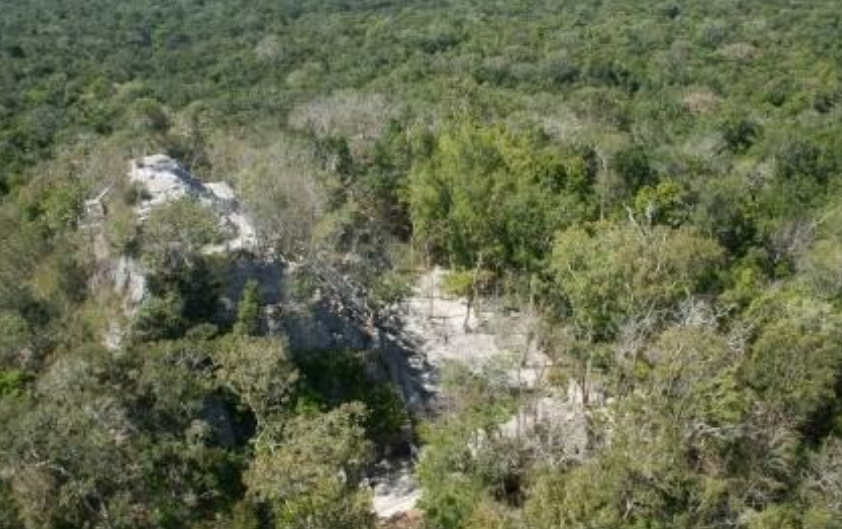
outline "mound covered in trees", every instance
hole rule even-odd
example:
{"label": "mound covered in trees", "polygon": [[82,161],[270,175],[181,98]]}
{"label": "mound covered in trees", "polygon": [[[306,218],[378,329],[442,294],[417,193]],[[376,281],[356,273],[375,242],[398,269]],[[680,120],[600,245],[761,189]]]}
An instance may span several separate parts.
{"label": "mound covered in trees", "polygon": [[[594,0],[248,0],[0,2],[0,528],[244,528],[360,529],[377,525],[367,484],[379,459],[417,465],[419,508],[388,523],[439,529],[661,528],[834,529],[842,519],[842,14],[836,0],[629,0],[617,3]],[[440,390],[434,402],[418,413],[392,383],[382,350],[407,351],[418,346],[402,332],[401,310],[417,279],[436,267],[448,270],[441,282],[472,323],[487,306],[529,322],[524,346],[478,370],[461,367],[456,344],[434,379]],[[127,164],[154,151],[221,187],[189,181],[210,192],[138,214],[154,198],[124,178]],[[270,301],[257,284],[233,280],[239,253],[205,251],[232,239],[201,198],[224,205],[237,196],[229,228],[248,218],[247,254],[255,242],[290,274],[282,284],[274,271],[250,270],[274,280],[285,303]],[[114,254],[144,264],[150,294],[132,312],[104,278],[101,256]],[[537,384],[512,384],[508,373],[537,351],[549,361]],[[561,407],[576,412],[577,454],[565,450],[561,414],[534,412]],[[334,333],[324,316],[356,324],[359,335]],[[465,325],[462,333],[490,336],[488,329]],[[120,340],[103,342],[116,329],[132,329]]]}

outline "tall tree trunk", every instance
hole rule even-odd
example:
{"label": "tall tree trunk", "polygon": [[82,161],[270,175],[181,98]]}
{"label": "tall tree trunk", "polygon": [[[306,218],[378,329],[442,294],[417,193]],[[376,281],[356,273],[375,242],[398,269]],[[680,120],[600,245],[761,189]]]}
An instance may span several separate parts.
{"label": "tall tree trunk", "polygon": [[483,262],[483,254],[480,252],[472,275],[471,284],[467,297],[466,310],[465,317],[463,323],[463,328],[466,333],[471,331],[469,323],[471,310],[478,295],[477,288],[478,278]]}

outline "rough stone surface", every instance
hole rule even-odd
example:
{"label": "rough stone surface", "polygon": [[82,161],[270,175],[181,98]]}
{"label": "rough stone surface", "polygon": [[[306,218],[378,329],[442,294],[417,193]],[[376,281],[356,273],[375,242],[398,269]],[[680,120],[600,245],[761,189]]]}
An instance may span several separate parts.
{"label": "rough stone surface", "polygon": [[[522,440],[526,448],[530,449],[538,455],[549,455],[541,458],[546,465],[567,461],[584,459],[588,448],[588,426],[587,415],[580,399],[563,398],[557,395],[543,395],[525,404],[509,421],[500,426],[500,434],[506,438]],[[571,385],[571,391],[575,393],[575,388]],[[549,462],[548,457],[557,459]]]}
{"label": "rough stone surface", "polygon": [[388,519],[400,514],[413,510],[421,496],[421,492],[415,479],[412,466],[408,464],[378,470],[378,478],[373,487],[373,509],[381,519]]}
{"label": "rough stone surface", "polygon": [[[380,346],[392,379],[401,389],[405,400],[412,410],[421,414],[434,412],[436,398],[440,392],[440,374],[443,367],[450,362],[461,363],[477,373],[490,363],[505,358],[515,360],[508,374],[511,385],[527,389],[536,388],[550,364],[549,359],[539,351],[530,318],[520,313],[503,314],[489,300],[481,301],[477,311],[472,311],[465,327],[467,299],[446,295],[441,288],[447,270],[436,268],[422,275],[417,282],[412,295],[397,307],[393,317],[379,328]],[[393,519],[413,512],[421,495],[413,476],[411,462],[401,466],[378,472],[374,479],[374,510],[381,519]],[[512,420],[513,426],[503,426],[516,433],[528,427],[564,416],[569,410],[555,412],[558,408],[553,401],[539,405],[537,414],[525,409]]]}
{"label": "rough stone surface", "polygon": [[403,340],[408,350],[409,361],[420,373],[423,390],[434,396],[439,390],[439,375],[443,366],[450,362],[460,363],[478,372],[490,363],[507,356],[513,360],[509,376],[513,386],[532,388],[538,384],[549,366],[551,361],[538,349],[536,336],[532,328],[534,323],[527,315],[519,313],[504,313],[496,308],[490,300],[481,300],[472,311],[465,328],[466,299],[450,296],[443,292],[442,285],[447,270],[436,268],[421,276],[411,296],[400,306],[397,318]]}
{"label": "rough stone surface", "polygon": [[133,183],[143,187],[146,193],[136,207],[136,213],[141,221],[145,220],[155,208],[183,198],[193,198],[210,208],[219,216],[220,222],[232,235],[224,244],[206,248],[207,253],[216,253],[239,250],[257,252],[259,248],[257,231],[247,216],[239,207],[233,190],[226,182],[204,183],[197,179],[173,159],[165,155],[159,154],[132,161],[130,165],[129,180]]}
{"label": "rough stone surface", "polygon": [[[236,260],[230,283],[231,287],[238,290],[227,299],[229,309],[233,312],[245,282],[256,277],[267,303],[275,302],[280,295],[279,278],[275,265],[259,256],[259,242],[256,230],[246,214],[239,208],[234,191],[227,183],[219,182],[206,184],[197,179],[172,158],[159,154],[131,161],[127,175],[128,180],[143,189],[141,199],[134,209],[140,223],[145,221],[154,209],[183,198],[192,198],[209,208],[217,215],[224,232],[232,235],[223,244],[204,248],[205,253],[235,253],[251,257]],[[85,203],[86,216],[82,225],[92,236],[94,257],[96,261],[98,282],[111,283],[114,291],[122,301],[125,314],[132,315],[148,295],[146,274],[141,263],[135,258],[125,255],[114,256],[105,236],[105,224],[110,220],[103,201],[110,191],[110,186]],[[109,325],[104,337],[105,346],[118,350],[126,332],[115,319]]]}
{"label": "rough stone surface", "polygon": [[147,282],[145,274],[139,262],[135,259],[124,255],[117,258],[114,270],[114,283],[115,291],[122,296],[128,309],[138,306],[142,302],[146,295],[147,291]]}
{"label": "rough stone surface", "polygon": [[292,348],[300,351],[321,352],[332,352],[344,350],[353,350],[360,351],[372,349],[372,336],[362,324],[346,313],[330,299],[318,297],[307,303],[292,303],[272,308],[278,313],[272,319],[276,321],[277,326],[287,338]]}

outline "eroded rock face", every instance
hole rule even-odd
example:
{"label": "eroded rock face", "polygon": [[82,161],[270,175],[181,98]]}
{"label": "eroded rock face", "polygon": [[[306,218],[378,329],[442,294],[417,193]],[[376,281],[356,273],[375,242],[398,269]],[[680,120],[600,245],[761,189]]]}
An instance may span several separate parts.
{"label": "eroded rock face", "polygon": [[315,352],[356,351],[373,350],[373,338],[363,324],[343,313],[342,308],[328,298],[316,298],[307,303],[292,303],[274,308],[279,312],[273,317],[279,329],[287,338],[291,347],[297,350]]}
{"label": "eroded rock face", "polygon": [[[142,223],[147,220],[152,211],[180,199],[189,198],[197,200],[216,213],[224,232],[232,235],[221,245],[204,248],[205,253],[242,252],[257,255],[259,251],[259,242],[256,229],[238,205],[234,191],[227,183],[219,182],[206,184],[195,178],[176,161],[165,155],[158,154],[131,161],[127,175],[128,180],[139,187],[142,193],[141,199],[134,209],[137,219]],[[127,255],[113,256],[103,233],[103,227],[109,220],[103,203],[110,189],[110,185],[97,196],[86,201],[86,228],[94,232],[94,256],[103,267],[108,269],[115,291],[124,301],[126,311],[131,314],[147,297],[147,282],[142,264],[136,259]],[[245,281],[239,281],[240,289]]]}
{"label": "eroded rock face", "polygon": [[113,273],[114,287],[116,292],[125,300],[126,305],[130,308],[138,306],[144,299],[147,293],[147,282],[145,274],[139,262],[135,258],[123,255],[117,258]]}
{"label": "eroded rock face", "polygon": [[[533,320],[523,313],[505,313],[491,300],[482,300],[468,313],[466,299],[447,295],[441,286],[448,271],[436,268],[423,274],[418,280],[411,296],[394,308],[394,314],[379,327],[379,346],[390,377],[401,390],[406,403],[413,412],[420,415],[436,414],[436,401],[441,394],[440,373],[448,363],[458,363],[479,374],[492,364],[501,362],[508,366],[504,375],[513,388],[535,389],[549,366],[549,359],[538,349]],[[413,476],[411,462],[390,465],[378,470],[373,478],[373,507],[379,518],[399,523],[405,517],[412,519],[417,516],[416,505],[422,494]],[[527,420],[525,416],[512,420],[519,424]]]}
{"label": "eroded rock face", "polygon": [[381,519],[388,519],[413,510],[421,497],[421,491],[413,474],[412,464],[404,463],[405,464],[392,465],[387,468],[378,469],[379,477],[378,481],[373,488],[373,509]]}
{"label": "eroded rock face", "polygon": [[131,182],[144,188],[146,194],[136,209],[140,219],[145,220],[154,208],[159,207],[180,199],[190,197],[210,200],[211,194],[205,186],[179,165],[177,161],[163,154],[158,154],[131,161],[128,177]]}
{"label": "eroded rock face", "polygon": [[[256,229],[238,203],[233,189],[225,182],[204,183],[196,178],[169,156],[159,154],[131,161],[126,177],[142,193],[133,210],[141,225],[154,210],[181,199],[194,199],[212,211],[218,217],[223,233],[231,234],[223,244],[203,248],[204,253],[231,253],[246,257],[235,262],[230,283],[240,289],[236,292],[229,291],[233,312],[245,282],[256,277],[267,296],[267,302],[276,302],[273,293],[279,291],[278,269],[271,261],[262,257]],[[86,217],[84,227],[92,234],[94,258],[100,271],[97,283],[103,286],[109,285],[122,301],[124,314],[132,316],[148,296],[148,283],[143,264],[131,255],[114,255],[105,237],[105,225],[110,221],[104,201],[110,190],[110,185],[97,196],[85,201]],[[105,346],[118,350],[126,333],[115,317],[110,323],[104,339]],[[243,271],[236,264],[240,262],[248,262]]]}
{"label": "eroded rock face", "polygon": [[538,385],[550,366],[550,361],[538,346],[534,319],[523,313],[502,311],[492,300],[480,300],[472,309],[466,323],[467,299],[447,295],[442,288],[442,282],[448,271],[436,268],[420,276],[411,296],[399,307],[397,318],[402,338],[406,342],[410,360],[421,372],[422,389],[432,396],[438,393],[439,373],[448,362],[459,363],[478,373],[490,364],[505,359],[510,365],[507,375],[512,386],[529,389]]}
{"label": "eroded rock face", "polygon": [[131,182],[142,187],[145,193],[135,210],[140,220],[144,221],[154,209],[183,198],[193,198],[210,208],[219,216],[220,222],[232,236],[222,245],[205,249],[210,253],[229,251],[242,251],[259,253],[259,241],[256,229],[248,217],[240,208],[233,189],[225,182],[204,183],[196,178],[186,170],[175,160],[166,155],[158,154],[131,161],[128,177]]}
{"label": "eroded rock face", "polygon": [[[286,336],[292,349],[312,351],[358,350],[371,349],[372,334],[365,324],[348,315],[337,300],[325,295],[301,300],[289,292],[288,285],[296,273],[296,267],[276,258],[262,248],[257,230],[246,212],[241,208],[234,190],[225,182],[206,183],[196,178],[175,160],[163,153],[130,161],[127,179],[140,190],[140,199],[133,209],[140,224],[146,221],[154,210],[181,199],[194,199],[209,209],[218,217],[224,233],[231,234],[224,243],[203,248],[205,254],[221,254],[230,256],[230,265],[224,284],[217,316],[222,322],[234,319],[245,285],[250,281],[256,282],[265,311],[264,320],[267,332]],[[103,270],[103,275],[121,300],[125,314],[131,317],[148,296],[148,283],[143,264],[136,258],[126,255],[114,255],[103,235],[103,227],[109,220],[103,203],[107,190],[86,202],[88,226],[95,232],[95,257]],[[108,328],[104,341],[109,348],[118,349],[126,332],[115,319]]]}
{"label": "eroded rock face", "polygon": [[[502,367],[504,380],[526,397],[521,407],[491,435],[516,442],[548,465],[582,459],[587,456],[589,437],[588,411],[578,387],[572,383],[567,392],[550,389],[544,380],[552,363],[539,346],[536,318],[524,312],[505,311],[492,300],[480,300],[466,321],[467,299],[446,295],[441,286],[448,271],[436,268],[423,274],[418,280],[411,296],[396,308],[394,317],[380,328],[381,347],[392,379],[401,389],[406,402],[415,414],[437,414],[436,399],[441,395],[440,372],[449,363],[458,363],[479,374],[492,364],[497,371]],[[380,519],[400,522],[405,517],[412,519],[417,516],[416,505],[421,495],[409,464],[394,464],[378,470],[373,479],[374,508]],[[478,431],[476,444],[468,448],[476,450],[490,440]],[[558,461],[546,461],[549,455]]]}
{"label": "eroded rock face", "polygon": [[565,463],[571,461],[580,461],[586,457],[589,446],[589,427],[587,413],[581,401],[570,398],[569,391],[567,398],[549,393],[538,397],[524,404],[513,417],[499,428],[500,434],[505,438],[519,440],[525,449],[542,458],[542,463],[549,466]]}

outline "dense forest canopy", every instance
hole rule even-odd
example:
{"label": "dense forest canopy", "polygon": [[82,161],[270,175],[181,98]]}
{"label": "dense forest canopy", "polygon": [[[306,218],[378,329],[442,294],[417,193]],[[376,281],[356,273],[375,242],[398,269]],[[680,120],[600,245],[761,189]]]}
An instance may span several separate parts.
{"label": "dense forest canopy", "polygon": [[[836,0],[89,0],[0,0],[0,528],[245,528],[359,529],[378,526],[365,483],[376,461],[419,445],[420,520],[402,520],[434,529],[669,528],[830,529],[842,527],[842,13]],[[147,193],[124,179],[130,159],[165,152],[204,180],[230,183],[271,258],[298,270],[284,289],[292,300],[267,319],[285,322],[317,315],[307,304],[323,295],[373,329],[385,326],[422,271],[444,266],[450,293],[464,297],[468,309],[493,293],[507,310],[528,313],[552,367],[541,387],[514,390],[501,372],[452,367],[434,413],[417,413],[390,378],[377,349],[352,339],[330,351],[313,351],[266,320],[270,303],[255,281],[239,281],[235,303],[226,304],[242,257],[204,251],[229,236],[199,201],[179,200],[154,210],[141,222],[135,213]],[[543,435],[507,437],[500,429],[523,405],[575,388],[587,426],[585,450],[571,455]],[[103,278],[112,264],[127,283],[134,267],[143,270],[145,294],[135,308]],[[105,221],[93,221],[86,201],[104,191]]]}
{"label": "dense forest canopy", "polygon": [[578,1],[542,2],[407,2],[367,1],[243,2],[229,1],[131,2],[93,1],[77,4],[45,0],[4,5],[0,31],[2,53],[3,180],[7,183],[53,148],[84,132],[107,134],[126,127],[154,101],[176,111],[190,106],[212,114],[217,124],[243,123],[270,115],[283,124],[291,108],[318,95],[349,88],[401,95],[401,102],[424,114],[470,110],[498,120],[514,115],[559,119],[565,109],[607,128],[628,132],[647,144],[678,143],[713,129],[721,132],[730,149],[747,150],[762,128],[812,108],[825,117],[839,100],[840,15],[830,2],[807,6],[782,0],[728,2]]}

